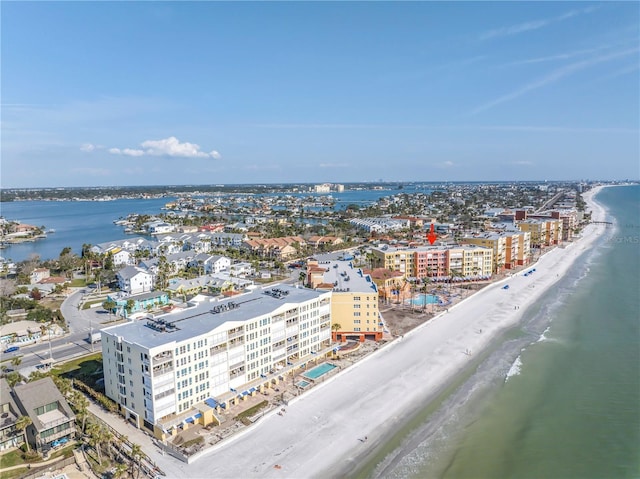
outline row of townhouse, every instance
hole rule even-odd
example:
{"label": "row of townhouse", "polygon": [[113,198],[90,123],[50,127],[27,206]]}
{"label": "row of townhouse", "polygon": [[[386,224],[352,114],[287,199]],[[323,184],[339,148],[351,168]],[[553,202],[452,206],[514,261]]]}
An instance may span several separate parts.
{"label": "row of townhouse", "polygon": [[493,249],[470,244],[460,245],[441,245],[410,247],[400,247],[384,246],[371,249],[374,267],[397,271],[403,274],[405,278],[419,278],[448,279],[453,275],[467,279],[487,279],[491,277],[493,268]]}
{"label": "row of townhouse", "polygon": [[92,246],[91,251],[97,254],[111,254],[115,265],[134,264],[136,252],[145,252],[149,256],[169,255],[192,250],[196,253],[207,253],[215,249],[226,248],[239,248],[245,239],[245,235],[235,233],[213,232],[206,231],[197,233],[174,233],[157,235],[155,240],[150,240],[140,237],[129,238],[102,243]]}
{"label": "row of townhouse", "polygon": [[301,367],[332,351],[331,332],[331,292],[300,288],[288,284],[253,289],[247,293],[220,300],[210,298],[156,317],[115,326],[102,330],[103,365],[106,395],[117,402],[122,413],[139,427],[146,427],[161,439],[177,433],[188,421],[205,425],[217,423],[216,412],[237,402],[240,398],[277,383],[284,373]]}
{"label": "row of townhouse", "polygon": [[370,339],[377,341],[381,340],[384,330],[378,307],[378,287],[369,274],[365,274],[362,269],[354,267],[350,260],[340,259],[340,253],[336,254],[317,255],[307,261],[305,284],[315,290],[332,292],[331,313],[333,328],[333,340],[344,341],[348,339],[356,339],[361,342]]}
{"label": "row of townhouse", "polygon": [[267,258],[273,258],[281,260],[286,260],[299,254],[299,249],[305,247],[307,244],[306,240],[299,236],[286,236],[288,237],[270,238],[259,238],[248,240],[243,243],[242,248],[254,254]]}
{"label": "row of townhouse", "polygon": [[409,228],[411,225],[411,220],[400,218],[395,219],[384,217],[380,218],[361,218],[351,219],[349,223],[358,228],[371,233],[385,233],[394,231],[398,231]]}
{"label": "row of townhouse", "polygon": [[[218,275],[224,272],[233,273],[239,276],[246,271],[247,264],[232,265],[229,258],[219,255],[209,255],[205,253],[194,254],[193,252],[188,251],[169,255],[164,258],[171,273],[175,273],[189,267],[197,268],[204,275]],[[141,261],[137,266],[129,265],[121,269],[116,273],[119,289],[129,294],[136,294],[151,291],[155,284],[155,278],[158,273],[160,259],[152,258]]]}
{"label": "row of townhouse", "polygon": [[[46,453],[57,446],[65,443],[74,438],[76,430],[75,417],[70,407],[49,376],[39,380],[17,385],[12,389],[4,378],[0,378],[0,451],[20,446],[26,439],[32,448],[41,454]],[[32,421],[23,432],[17,427],[21,417],[27,417]]]}
{"label": "row of townhouse", "polygon": [[[175,273],[188,268],[196,268],[204,274],[216,273],[229,269],[231,265],[231,261],[228,257],[220,255],[213,255],[206,253],[198,253],[194,250],[187,250],[174,253],[163,256],[162,261],[165,261],[168,266],[171,273]],[[157,257],[146,259],[139,262],[138,266],[150,272],[155,275],[158,271],[161,258]]]}

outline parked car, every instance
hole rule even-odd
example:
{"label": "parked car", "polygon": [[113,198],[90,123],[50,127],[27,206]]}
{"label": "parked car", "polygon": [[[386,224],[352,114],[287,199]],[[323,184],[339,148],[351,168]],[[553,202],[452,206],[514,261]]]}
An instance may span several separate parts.
{"label": "parked car", "polygon": [[3,351],[5,352],[3,353],[10,353],[18,351],[20,348],[17,346],[12,346]]}
{"label": "parked car", "polygon": [[509,285],[505,285],[501,288],[505,290],[508,289],[509,289]]}

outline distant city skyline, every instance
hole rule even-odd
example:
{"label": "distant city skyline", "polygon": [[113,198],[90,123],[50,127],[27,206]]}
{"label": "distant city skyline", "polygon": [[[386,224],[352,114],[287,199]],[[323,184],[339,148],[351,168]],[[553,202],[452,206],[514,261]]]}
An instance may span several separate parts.
{"label": "distant city skyline", "polygon": [[2,71],[1,188],[160,185],[391,182],[430,181],[637,180],[640,176],[640,5],[634,2],[132,2],[3,2],[1,19]]}

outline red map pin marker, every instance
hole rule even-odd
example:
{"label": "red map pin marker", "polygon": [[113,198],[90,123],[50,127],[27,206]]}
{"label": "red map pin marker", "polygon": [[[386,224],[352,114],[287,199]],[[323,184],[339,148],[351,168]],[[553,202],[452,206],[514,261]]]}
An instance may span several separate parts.
{"label": "red map pin marker", "polygon": [[430,231],[427,236],[427,238],[429,241],[429,242],[431,245],[436,241],[437,237],[434,230],[434,225],[435,224],[431,223]]}

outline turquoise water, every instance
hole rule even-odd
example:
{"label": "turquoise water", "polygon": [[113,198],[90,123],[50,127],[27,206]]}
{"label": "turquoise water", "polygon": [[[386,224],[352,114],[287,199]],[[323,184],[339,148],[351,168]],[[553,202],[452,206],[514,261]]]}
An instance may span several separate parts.
{"label": "turquoise water", "polygon": [[302,380],[302,381],[297,382],[296,385],[297,386],[304,389],[310,385],[311,384],[307,381]]}
{"label": "turquoise water", "polygon": [[438,304],[439,300],[437,296],[433,295],[425,294],[421,294],[415,297],[410,301],[412,305],[419,306],[424,306],[428,304]]}
{"label": "turquoise water", "polygon": [[304,373],[304,376],[308,378],[313,380],[317,379],[323,375],[337,367],[332,364],[328,363],[324,363]]}
{"label": "turquoise water", "polygon": [[503,337],[454,392],[438,405],[427,405],[402,433],[380,451],[361,477],[408,478],[552,478],[609,479],[640,477],[640,198],[640,187],[605,188],[596,198],[609,209],[609,219],[615,218],[616,225],[607,229],[599,243],[579,259],[555,288],[545,293],[540,303],[526,311],[522,323]]}

